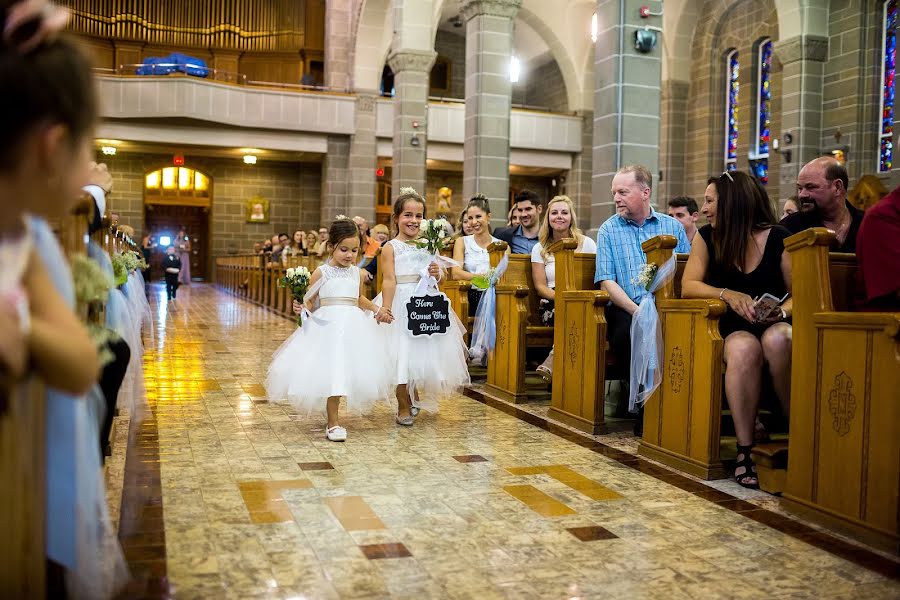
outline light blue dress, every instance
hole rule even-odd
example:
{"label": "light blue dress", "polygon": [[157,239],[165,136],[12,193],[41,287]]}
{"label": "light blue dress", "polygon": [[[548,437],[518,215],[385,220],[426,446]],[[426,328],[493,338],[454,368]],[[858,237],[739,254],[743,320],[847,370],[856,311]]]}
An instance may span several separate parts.
{"label": "light blue dress", "polygon": [[[109,520],[99,445],[98,424],[86,398],[47,388],[46,430],[46,537],[48,557],[67,568],[66,581],[69,596],[76,598],[109,598],[128,580],[128,574],[123,555]],[[68,264],[52,230],[44,220],[29,216],[29,223],[38,253],[56,289],[70,309],[75,309],[75,292]]]}

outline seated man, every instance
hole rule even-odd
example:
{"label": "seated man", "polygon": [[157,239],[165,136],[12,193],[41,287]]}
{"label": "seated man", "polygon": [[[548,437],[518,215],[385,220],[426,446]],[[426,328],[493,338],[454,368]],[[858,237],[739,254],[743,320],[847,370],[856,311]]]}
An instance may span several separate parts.
{"label": "seated man", "polygon": [[836,238],[829,249],[834,252],[855,252],[857,234],[864,214],[847,201],[848,179],[847,171],[838,161],[831,157],[819,157],[806,164],[799,173],[797,183],[800,211],[782,219],[781,224],[793,234],[814,227],[824,227],[835,232]]}
{"label": "seated man", "polygon": [[[634,280],[647,260],[640,244],[654,237],[665,234],[675,236],[678,241],[675,251],[679,253],[689,253],[690,243],[680,222],[673,218],[653,210],[650,204],[652,177],[648,169],[640,165],[625,166],[617,172],[612,183],[612,193],[617,213],[604,222],[598,231],[595,282],[599,288],[609,293],[611,301],[607,306],[606,315],[608,325],[607,334],[611,351],[621,365],[629,365],[631,356],[631,321],[640,301],[648,292]],[[638,423],[635,431],[641,431]]]}
{"label": "seated man", "polygon": [[693,198],[686,196],[680,196],[673,199],[668,202],[668,215],[678,220],[684,226],[686,235],[689,242],[692,241],[694,236],[697,232],[697,222],[700,216],[699,209],[697,203]]}
{"label": "seated man", "polygon": [[860,227],[857,243],[857,254],[859,266],[865,286],[867,308],[877,310],[900,311],[900,185],[866,211]]}
{"label": "seated man", "polygon": [[537,244],[543,208],[539,197],[535,192],[526,189],[519,192],[514,199],[513,211],[519,220],[517,225],[496,229],[492,234],[497,238],[508,243],[512,254],[531,254],[533,247]]}

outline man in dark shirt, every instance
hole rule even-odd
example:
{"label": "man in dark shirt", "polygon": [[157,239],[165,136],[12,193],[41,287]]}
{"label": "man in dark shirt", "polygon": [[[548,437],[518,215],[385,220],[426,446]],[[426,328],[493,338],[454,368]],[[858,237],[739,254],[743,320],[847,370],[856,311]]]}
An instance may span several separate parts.
{"label": "man in dark shirt", "polygon": [[831,157],[819,157],[806,164],[799,173],[797,183],[800,211],[783,218],[781,224],[794,234],[813,227],[824,227],[835,232],[836,238],[830,247],[830,251],[855,253],[856,249],[856,239],[863,215],[862,211],[858,210],[847,201],[848,181],[847,171],[838,161]]}
{"label": "man in dark shirt", "polygon": [[182,265],[180,260],[176,254],[174,245],[167,248],[167,254],[163,261],[163,267],[165,275],[167,298],[171,300],[176,298],[178,284],[178,276]]}
{"label": "man in dark shirt", "polygon": [[513,210],[519,215],[519,225],[511,227],[498,228],[492,233],[495,237],[509,244],[511,253],[516,254],[530,254],[532,249],[538,240],[538,235],[541,224],[541,218],[543,209],[540,198],[535,192],[526,189],[519,192],[514,198],[514,205]]}

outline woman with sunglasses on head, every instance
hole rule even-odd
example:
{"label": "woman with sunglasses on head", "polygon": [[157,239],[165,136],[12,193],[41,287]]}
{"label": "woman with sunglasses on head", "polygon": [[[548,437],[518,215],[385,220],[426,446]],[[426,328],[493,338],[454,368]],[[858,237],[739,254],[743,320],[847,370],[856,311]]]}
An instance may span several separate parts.
{"label": "woman with sunglasses on head", "polygon": [[737,439],[735,479],[743,487],[758,488],[759,482],[750,453],[752,447],[764,369],[769,373],[786,417],[789,411],[791,355],[791,298],[769,311],[755,302],[755,298],[767,293],[780,299],[791,292],[791,256],[784,250],[784,239],[790,236],[788,230],[778,224],[769,198],[758,181],[746,173],[734,171],[709,179],[701,211],[710,223],[700,228],[693,240],[691,252],[682,280],[682,297],[687,298],[715,298],[726,302],[729,310],[719,321],[720,334],[724,340],[725,376],[725,391],[734,422]]}

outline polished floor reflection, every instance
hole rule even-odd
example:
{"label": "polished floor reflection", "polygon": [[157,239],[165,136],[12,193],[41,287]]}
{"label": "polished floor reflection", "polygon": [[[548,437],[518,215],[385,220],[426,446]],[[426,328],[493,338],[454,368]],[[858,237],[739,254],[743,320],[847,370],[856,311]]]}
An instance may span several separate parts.
{"label": "polished floor reflection", "polygon": [[[695,493],[603,453],[482,402],[458,395],[442,404],[439,414],[422,413],[412,429],[395,426],[391,407],[380,406],[369,416],[345,416],[349,439],[342,445],[325,440],[323,415],[298,415],[289,407],[268,402],[262,384],[271,354],[293,329],[293,323],[206,286],[195,284],[168,304],[154,285],[157,336],[145,359],[148,393],[157,417],[142,439],[142,451],[126,464],[122,525],[132,522],[134,540],[129,556],[136,574],[148,580],[147,594],[164,592],[178,598],[881,598],[900,596],[895,569],[870,570],[744,514],[714,494]],[[145,525],[129,507],[129,486],[144,486],[149,494],[131,494],[143,503]],[[146,505],[158,488],[159,502]]]}

